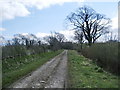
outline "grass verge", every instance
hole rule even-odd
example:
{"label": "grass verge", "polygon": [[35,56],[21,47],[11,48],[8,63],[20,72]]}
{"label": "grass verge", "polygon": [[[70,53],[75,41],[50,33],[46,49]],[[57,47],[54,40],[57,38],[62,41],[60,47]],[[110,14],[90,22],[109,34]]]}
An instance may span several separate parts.
{"label": "grass verge", "polygon": [[68,86],[71,88],[118,88],[118,77],[113,75],[109,73],[104,71],[103,69],[99,67],[89,59],[88,59],[81,55],[77,55],[79,54],[75,51],[69,51],[68,54],[68,68],[69,66],[68,72],[69,78],[68,82]]}
{"label": "grass verge", "polygon": [[3,68],[2,82],[2,86],[3,88],[8,86],[14,82],[19,79],[23,76],[31,72],[32,71],[33,71],[39,67],[52,58],[57,55],[61,53],[63,50],[58,50],[60,51],[52,52],[48,52],[36,55],[32,55],[19,58],[13,59],[15,60],[11,59],[7,60],[2,62],[3,66],[2,70]]}

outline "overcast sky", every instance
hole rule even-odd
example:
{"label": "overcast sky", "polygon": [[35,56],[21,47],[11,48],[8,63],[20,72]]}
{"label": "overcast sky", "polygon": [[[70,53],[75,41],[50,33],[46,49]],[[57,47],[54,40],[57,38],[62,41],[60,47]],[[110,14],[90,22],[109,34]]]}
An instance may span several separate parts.
{"label": "overcast sky", "polygon": [[91,0],[91,2],[88,2],[88,0],[0,0],[0,31],[3,36],[8,39],[12,37],[14,34],[21,33],[21,34],[32,33],[38,36],[39,37],[43,37],[50,34],[51,31],[55,31],[59,32],[63,34],[68,38],[66,39],[71,39],[71,36],[73,36],[73,32],[72,31],[68,31],[64,26],[65,26],[64,23],[66,16],[75,11],[77,8],[82,6],[83,5],[87,5],[91,7],[96,11],[99,13],[106,15],[106,17],[112,18],[110,19],[114,22],[112,22],[112,26],[111,31],[115,34],[117,34],[118,22],[118,0],[102,0],[102,3],[101,0]]}

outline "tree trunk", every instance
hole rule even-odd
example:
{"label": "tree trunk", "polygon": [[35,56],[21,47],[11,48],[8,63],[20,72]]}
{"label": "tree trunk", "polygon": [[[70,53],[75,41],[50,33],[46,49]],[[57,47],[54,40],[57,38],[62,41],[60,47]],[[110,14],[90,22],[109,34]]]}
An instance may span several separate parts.
{"label": "tree trunk", "polygon": [[81,51],[82,49],[82,42],[81,44]]}
{"label": "tree trunk", "polygon": [[92,40],[88,41],[88,45],[91,46],[92,45],[92,41],[90,41]]}

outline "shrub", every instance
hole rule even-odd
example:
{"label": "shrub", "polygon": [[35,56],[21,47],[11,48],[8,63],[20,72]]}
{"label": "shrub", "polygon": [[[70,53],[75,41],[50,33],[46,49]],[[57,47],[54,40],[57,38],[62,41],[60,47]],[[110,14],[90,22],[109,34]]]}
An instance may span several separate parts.
{"label": "shrub", "polygon": [[[98,65],[107,70],[111,72],[116,74],[120,74],[120,72],[118,72],[118,68],[120,68],[120,62],[119,64],[120,61],[118,59],[118,43],[96,43],[90,47],[87,47],[82,50],[82,54],[87,57],[93,59]],[[119,44],[120,46],[120,43]]]}

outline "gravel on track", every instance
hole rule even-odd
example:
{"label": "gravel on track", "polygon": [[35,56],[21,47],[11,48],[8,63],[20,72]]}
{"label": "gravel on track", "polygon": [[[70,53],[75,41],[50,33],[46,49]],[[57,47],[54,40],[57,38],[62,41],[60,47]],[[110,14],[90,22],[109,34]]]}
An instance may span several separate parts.
{"label": "gravel on track", "polygon": [[67,77],[67,50],[64,50],[62,53],[50,60],[36,70],[30,73],[17,81],[8,87],[11,88],[66,88],[67,86],[67,79],[66,81]]}

